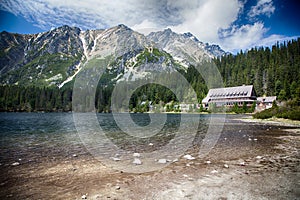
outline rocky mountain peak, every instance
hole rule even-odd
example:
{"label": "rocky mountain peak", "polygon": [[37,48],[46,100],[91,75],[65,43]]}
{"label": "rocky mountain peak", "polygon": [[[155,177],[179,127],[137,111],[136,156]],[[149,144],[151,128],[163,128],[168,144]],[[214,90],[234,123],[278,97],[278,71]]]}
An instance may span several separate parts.
{"label": "rocky mountain peak", "polygon": [[[99,30],[90,30],[82,31],[78,28],[65,25],[43,33],[28,35],[13,34],[5,32],[0,32],[0,71],[1,75],[0,80],[1,84],[37,84],[46,86],[55,85],[61,87],[72,80],[80,71],[82,67],[90,64],[97,65],[98,61],[109,58],[109,65],[108,69],[111,77],[115,80],[128,80],[146,76],[147,74],[162,70],[171,71],[178,67],[188,68],[190,64],[201,61],[205,57],[213,57],[222,55],[224,51],[218,45],[211,45],[200,42],[197,38],[190,33],[179,34],[174,32],[170,29],[151,33],[146,36],[135,31],[123,24],[111,28]],[[22,73],[21,77],[18,75]]]}
{"label": "rocky mountain peak", "polygon": [[132,31],[132,29],[127,26],[123,24],[119,24],[117,27],[122,30],[128,30]]}
{"label": "rocky mountain peak", "polygon": [[63,25],[63,26],[58,27],[51,30],[48,32],[57,32],[55,33],[60,32],[75,32],[76,34],[80,34],[81,30],[80,28],[76,27],[72,27],[67,25]]}
{"label": "rocky mountain peak", "polygon": [[189,38],[193,40],[198,43],[203,43],[199,41],[192,33],[188,32],[187,33],[183,33],[182,35],[187,38]]}

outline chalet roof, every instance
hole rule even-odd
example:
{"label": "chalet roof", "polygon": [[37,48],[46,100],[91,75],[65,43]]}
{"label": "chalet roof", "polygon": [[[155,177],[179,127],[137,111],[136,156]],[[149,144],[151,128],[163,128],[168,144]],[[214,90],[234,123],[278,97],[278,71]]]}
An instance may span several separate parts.
{"label": "chalet roof", "polygon": [[211,100],[225,99],[240,98],[249,98],[255,95],[253,85],[245,85],[241,86],[233,87],[222,88],[218,88],[210,89],[207,95],[203,100],[202,102],[204,103],[208,103]]}
{"label": "chalet roof", "polygon": [[265,97],[257,97],[257,101],[260,102],[269,103],[273,103],[273,101],[276,101],[277,97],[278,96],[269,96]]}

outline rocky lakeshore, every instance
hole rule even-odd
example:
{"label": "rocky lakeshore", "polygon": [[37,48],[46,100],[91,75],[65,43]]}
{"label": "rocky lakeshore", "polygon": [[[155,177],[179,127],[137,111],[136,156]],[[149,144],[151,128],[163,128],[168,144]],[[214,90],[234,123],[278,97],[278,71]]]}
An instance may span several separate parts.
{"label": "rocky lakeshore", "polygon": [[[2,159],[1,163],[0,188],[0,199],[158,199],[251,199],[297,199],[300,195],[300,156],[299,152],[300,146],[300,127],[296,125],[290,126],[267,124],[256,122],[244,122],[237,120],[227,120],[218,142],[208,156],[200,159],[198,155],[199,145],[195,144],[176,161],[157,171],[137,174],[113,170],[92,157],[82,146],[76,147],[81,150],[75,153],[71,151],[65,154],[63,153],[59,156],[53,156],[50,151],[45,156],[34,162],[25,157],[14,161],[7,159]],[[162,165],[167,164],[163,160],[159,160]]]}

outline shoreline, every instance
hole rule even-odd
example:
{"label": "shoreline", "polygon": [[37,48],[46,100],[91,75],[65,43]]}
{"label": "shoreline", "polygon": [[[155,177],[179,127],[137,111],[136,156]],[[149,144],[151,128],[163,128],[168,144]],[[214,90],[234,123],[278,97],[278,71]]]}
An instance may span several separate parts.
{"label": "shoreline", "polygon": [[157,200],[174,199],[290,199],[296,199],[300,193],[299,186],[300,158],[299,154],[300,144],[300,130],[295,126],[284,126],[272,123],[256,122],[249,120],[244,121],[234,117],[228,119],[230,123],[226,124],[218,143],[205,158],[198,158],[199,147],[191,147],[185,154],[191,154],[195,159],[189,160],[181,156],[178,161],[156,171],[138,174],[130,173],[114,170],[98,161],[87,152],[73,156],[72,150],[67,158],[63,156],[55,159],[50,157],[35,163],[26,163],[25,158],[20,161],[20,165],[14,166],[10,163],[1,163],[0,196],[4,199],[82,199],[83,194],[89,199],[153,199]]}
{"label": "shoreline", "polygon": [[266,119],[259,119],[253,118],[249,116],[248,118],[244,117],[236,120],[240,120],[244,122],[251,122],[265,124],[275,125],[279,125],[295,127],[300,127],[300,121],[287,119],[274,117]]}

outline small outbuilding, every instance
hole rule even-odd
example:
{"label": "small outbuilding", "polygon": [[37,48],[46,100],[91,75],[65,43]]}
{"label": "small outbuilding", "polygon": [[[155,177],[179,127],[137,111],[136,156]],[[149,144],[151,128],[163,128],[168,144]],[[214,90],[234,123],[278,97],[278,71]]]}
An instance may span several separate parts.
{"label": "small outbuilding", "polygon": [[257,110],[263,110],[268,109],[272,107],[274,100],[276,103],[277,97],[278,96],[268,96],[266,97],[258,97],[257,100]]}

